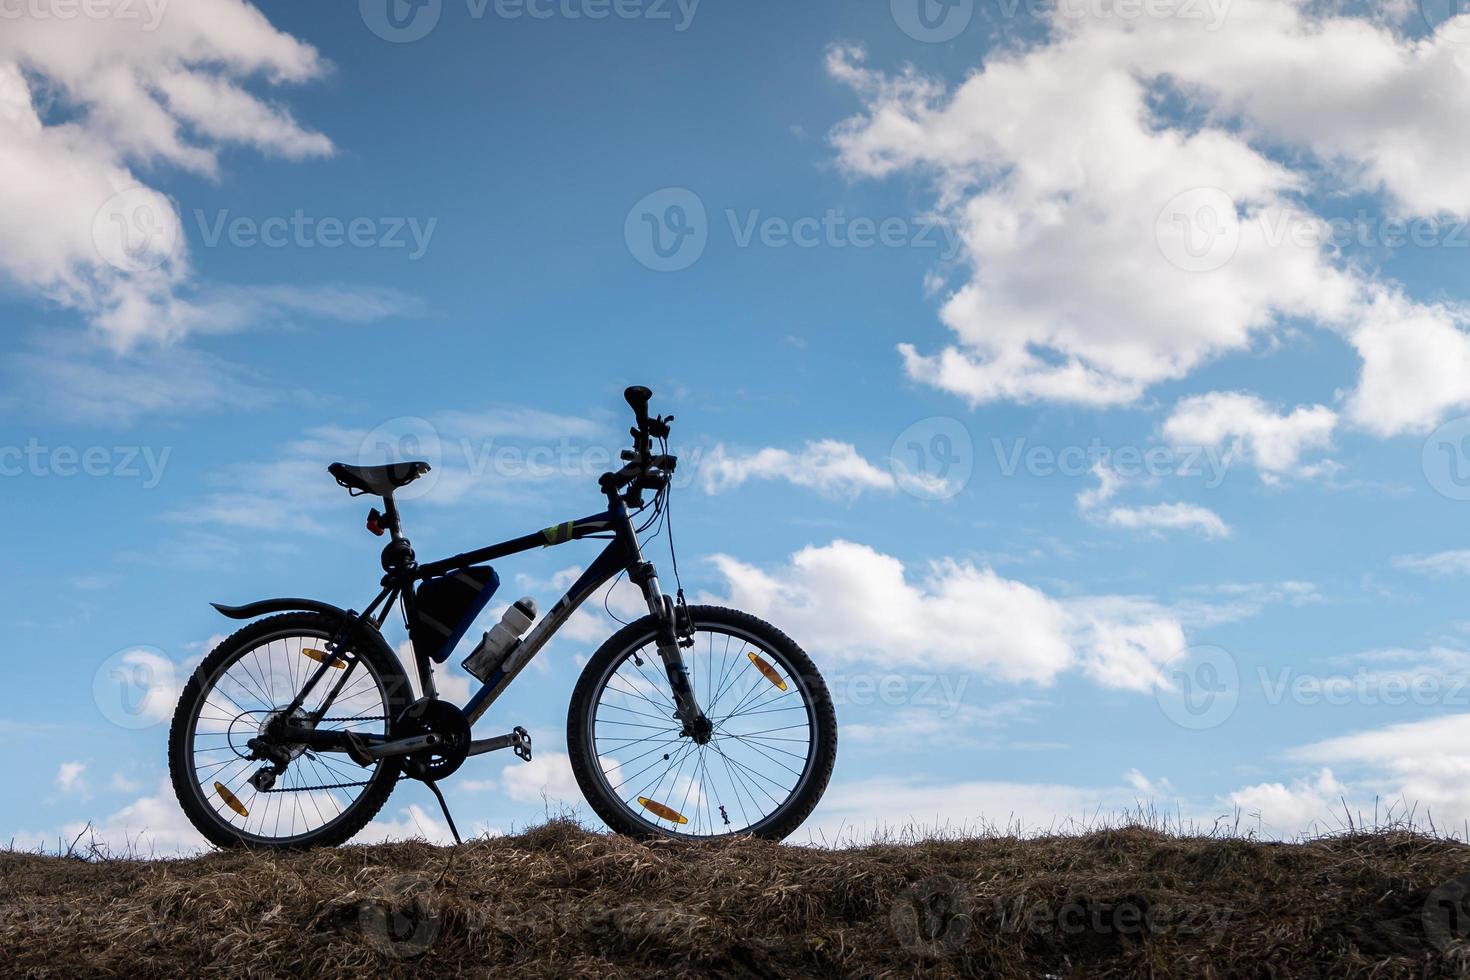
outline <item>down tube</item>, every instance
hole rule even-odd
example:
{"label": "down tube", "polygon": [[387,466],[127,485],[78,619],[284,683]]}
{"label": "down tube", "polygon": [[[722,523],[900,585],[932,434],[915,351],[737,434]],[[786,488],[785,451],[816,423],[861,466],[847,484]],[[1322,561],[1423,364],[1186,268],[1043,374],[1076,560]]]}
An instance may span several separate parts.
{"label": "down tube", "polygon": [[593,592],[626,568],[628,561],[627,551],[621,541],[614,541],[598,556],[566,594],[532,630],[510,656],[502,668],[496,671],[462,709],[471,726],[478,721],[521,671],[536,655],[556,632]]}

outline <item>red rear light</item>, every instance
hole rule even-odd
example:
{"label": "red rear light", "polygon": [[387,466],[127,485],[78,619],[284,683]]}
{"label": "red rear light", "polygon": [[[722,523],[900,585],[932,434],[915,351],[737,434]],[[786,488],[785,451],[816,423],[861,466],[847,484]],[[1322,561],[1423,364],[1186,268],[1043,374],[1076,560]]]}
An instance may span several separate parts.
{"label": "red rear light", "polygon": [[375,507],[370,512],[366,521],[366,528],[376,536],[382,536],[385,532],[382,522],[383,517]]}

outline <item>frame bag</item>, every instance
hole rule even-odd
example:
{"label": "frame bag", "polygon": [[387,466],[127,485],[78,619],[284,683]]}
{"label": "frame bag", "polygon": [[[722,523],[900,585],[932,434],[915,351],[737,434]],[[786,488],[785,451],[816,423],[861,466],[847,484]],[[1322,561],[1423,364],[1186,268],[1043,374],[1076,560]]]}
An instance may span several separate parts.
{"label": "frame bag", "polygon": [[438,663],[444,663],[498,589],[500,579],[492,567],[484,566],[467,568],[442,577],[427,579],[417,588],[414,614],[409,624],[410,637],[416,652]]}

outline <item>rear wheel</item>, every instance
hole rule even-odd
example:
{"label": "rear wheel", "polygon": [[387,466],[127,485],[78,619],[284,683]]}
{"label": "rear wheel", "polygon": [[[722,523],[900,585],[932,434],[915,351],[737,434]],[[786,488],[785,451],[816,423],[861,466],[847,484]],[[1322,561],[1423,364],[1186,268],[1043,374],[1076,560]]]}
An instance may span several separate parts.
{"label": "rear wheel", "polygon": [[[341,753],[318,752],[299,745],[271,745],[277,759],[252,758],[251,739],[260,739],[272,722],[278,720],[323,661],[343,662],[329,653],[341,626],[338,618],[303,612],[276,616],[247,625],[219,645],[192,675],[181,696],[169,735],[170,776],[181,807],[199,832],[215,845],[295,848],[338,845],[354,836],[376,815],[400,777],[397,764],[382,761],[363,768]],[[387,648],[364,642],[361,649],[345,644],[334,651],[346,664],[329,669],[292,719],[295,724],[383,737],[410,701],[410,687],[399,663]],[[323,702],[342,683],[332,703],[323,710]]]}
{"label": "rear wheel", "polygon": [[657,621],[646,616],[613,635],[588,662],[574,692],[567,721],[570,763],[589,806],[614,830],[631,836],[705,838],[738,833],[783,840],[808,817],[827,787],[836,754],[836,719],[827,687],[805,652],[777,628],[749,614],[719,607],[695,606],[689,609],[695,628],[694,646],[683,651],[695,693],[714,730],[703,744],[682,733],[657,645]]}

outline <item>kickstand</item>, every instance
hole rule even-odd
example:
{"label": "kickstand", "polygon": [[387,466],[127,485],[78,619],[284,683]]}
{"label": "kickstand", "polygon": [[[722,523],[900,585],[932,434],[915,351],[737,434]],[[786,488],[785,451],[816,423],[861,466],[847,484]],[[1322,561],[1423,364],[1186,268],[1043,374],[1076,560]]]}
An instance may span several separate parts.
{"label": "kickstand", "polygon": [[451,831],[457,844],[463,844],[445,799],[435,781],[425,781],[425,785],[431,790],[437,799]]}

